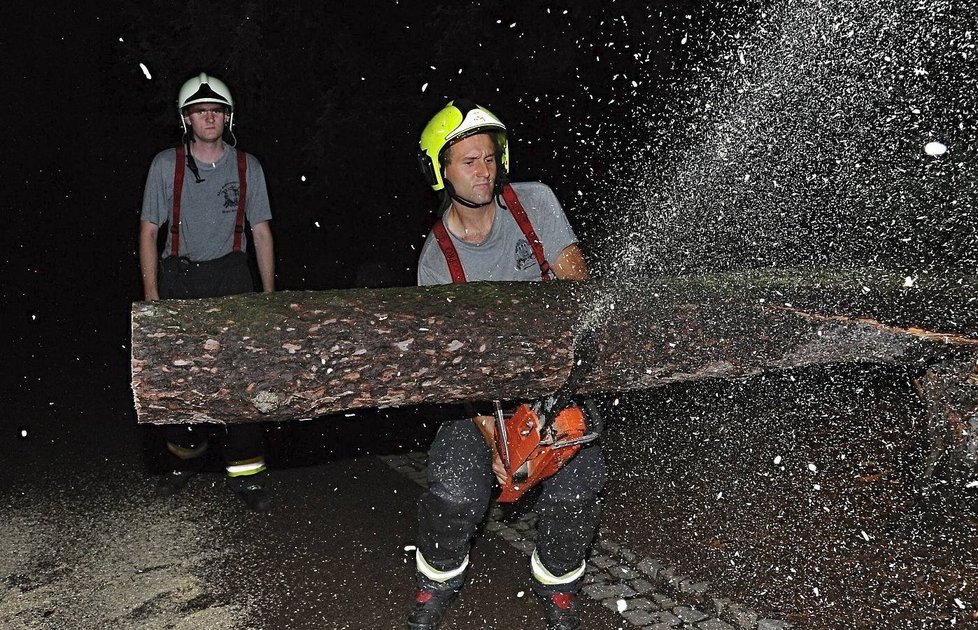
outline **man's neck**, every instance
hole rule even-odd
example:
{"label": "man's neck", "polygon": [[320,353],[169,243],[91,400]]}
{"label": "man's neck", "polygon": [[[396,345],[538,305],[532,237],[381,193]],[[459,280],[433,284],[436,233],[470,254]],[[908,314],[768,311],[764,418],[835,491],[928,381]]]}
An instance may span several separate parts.
{"label": "man's neck", "polygon": [[459,238],[466,242],[481,243],[487,238],[492,228],[497,208],[495,200],[478,208],[469,208],[457,203],[453,203],[446,216],[446,226]]}
{"label": "man's neck", "polygon": [[218,139],[215,141],[203,141],[196,138],[191,147],[191,151],[195,159],[201,162],[213,164],[221,158],[225,151],[225,146],[222,139]]}

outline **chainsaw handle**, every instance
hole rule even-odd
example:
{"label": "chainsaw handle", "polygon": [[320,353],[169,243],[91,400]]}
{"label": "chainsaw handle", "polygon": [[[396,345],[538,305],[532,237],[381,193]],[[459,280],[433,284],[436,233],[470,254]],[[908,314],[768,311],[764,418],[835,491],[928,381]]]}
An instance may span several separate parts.
{"label": "chainsaw handle", "polygon": [[542,420],[541,433],[548,431],[559,413],[573,404],[573,398],[581,381],[593,366],[598,346],[596,331],[592,328],[588,328],[577,336],[574,347],[574,364],[565,382],[550,396],[543,401],[542,408]]}
{"label": "chainsaw handle", "polygon": [[603,433],[604,425],[603,415],[602,415],[593,399],[589,398],[583,400],[582,409],[586,424],[589,432],[599,436]]}

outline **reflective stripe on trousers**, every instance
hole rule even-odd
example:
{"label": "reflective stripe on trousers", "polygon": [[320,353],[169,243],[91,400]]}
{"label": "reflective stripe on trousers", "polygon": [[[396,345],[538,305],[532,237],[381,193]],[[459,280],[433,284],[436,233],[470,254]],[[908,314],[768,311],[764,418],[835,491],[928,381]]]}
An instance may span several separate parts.
{"label": "reflective stripe on trousers", "polygon": [[578,568],[562,576],[555,576],[543,565],[539,558],[537,551],[535,549],[531,557],[531,571],[534,578],[543,585],[552,586],[568,584],[578,579],[584,574],[586,566],[586,561],[581,564]]}
{"label": "reflective stripe on trousers", "polygon": [[260,456],[249,459],[233,461],[227,463],[226,468],[227,476],[232,477],[236,477],[247,476],[257,474],[266,470],[264,458]]}
{"label": "reflective stripe on trousers", "polygon": [[204,454],[208,447],[208,443],[205,441],[200,445],[193,447],[186,447],[167,441],[166,443],[166,447],[169,452],[181,460],[185,460],[194,459]]}
{"label": "reflective stripe on trousers", "polygon": [[420,550],[416,550],[416,563],[418,572],[430,579],[436,582],[443,583],[462,575],[466,569],[469,563],[469,558],[467,554],[461,565],[456,569],[444,571],[439,570],[429,564],[425,559]]}

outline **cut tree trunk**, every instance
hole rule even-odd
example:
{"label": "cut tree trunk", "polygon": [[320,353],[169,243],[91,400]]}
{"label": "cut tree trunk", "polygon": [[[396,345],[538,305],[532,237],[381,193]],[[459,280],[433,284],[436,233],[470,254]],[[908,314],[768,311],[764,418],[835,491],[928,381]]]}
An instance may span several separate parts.
{"label": "cut tree trunk", "polygon": [[251,294],[204,300],[175,300],[135,303],[132,312],[132,384],[139,423],[232,423],[302,419],[349,410],[498,399],[535,399],[552,393],[567,377],[573,364],[575,336],[585,327],[594,329],[598,344],[597,358],[578,391],[589,394],[646,389],[672,382],[711,378],[741,378],[765,372],[823,364],[860,362],[909,364],[923,372],[930,366],[947,361],[974,365],[978,349],[978,279],[914,281],[881,272],[861,270],[831,273],[776,271],[634,280],[629,282],[476,283],[433,287]]}

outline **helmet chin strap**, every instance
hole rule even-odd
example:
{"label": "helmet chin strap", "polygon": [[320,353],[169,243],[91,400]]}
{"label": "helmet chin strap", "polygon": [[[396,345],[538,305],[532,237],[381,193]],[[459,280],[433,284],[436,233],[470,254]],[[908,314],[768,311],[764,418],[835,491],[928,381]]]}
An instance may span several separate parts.
{"label": "helmet chin strap", "polygon": [[227,144],[233,147],[236,147],[237,140],[233,130],[233,110],[225,125],[224,131],[222,134],[222,140]]}
{"label": "helmet chin strap", "polygon": [[[476,209],[489,204],[487,203],[477,203],[458,195],[450,181],[446,178],[444,179],[445,189],[451,199],[466,207]],[[493,194],[494,199],[501,194],[502,189],[505,184],[505,178],[499,176],[494,183]]]}
{"label": "helmet chin strap", "polygon": [[187,164],[194,176],[197,183],[201,183],[206,180],[200,177],[199,170],[191,150],[191,133],[187,131],[184,135],[186,150],[186,158]]}
{"label": "helmet chin strap", "polygon": [[446,182],[445,188],[450,198],[464,206],[475,209],[488,205],[485,203],[477,203],[458,195],[450,182]]}

